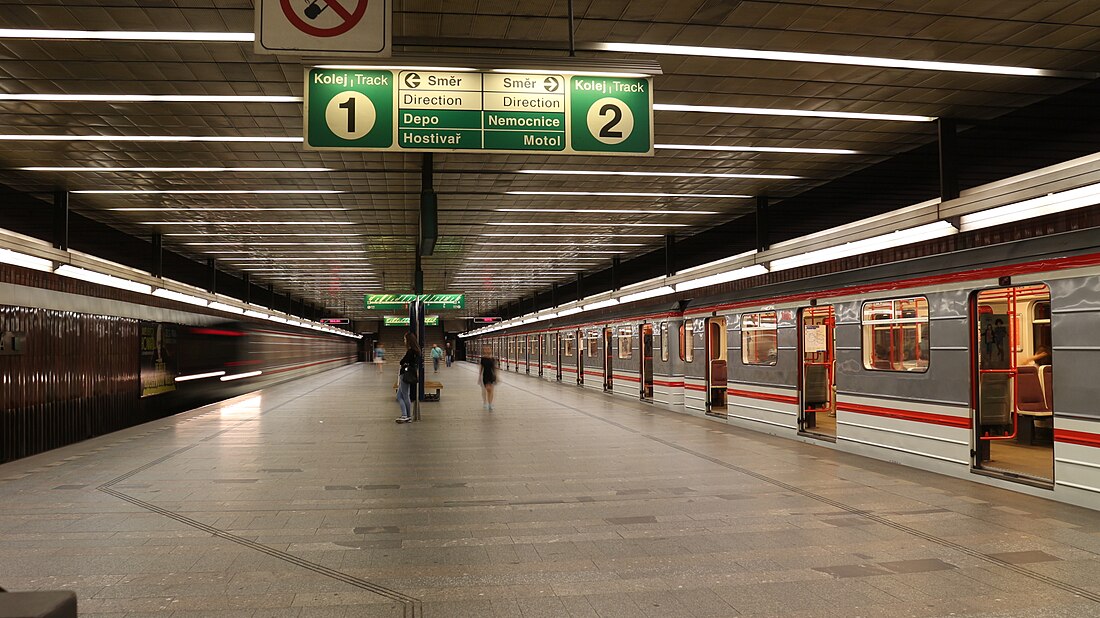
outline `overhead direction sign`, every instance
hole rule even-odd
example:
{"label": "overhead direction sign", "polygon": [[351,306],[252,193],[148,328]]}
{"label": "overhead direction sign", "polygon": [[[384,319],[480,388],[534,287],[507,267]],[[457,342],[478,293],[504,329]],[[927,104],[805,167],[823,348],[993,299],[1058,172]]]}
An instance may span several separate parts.
{"label": "overhead direction sign", "polygon": [[349,318],[322,318],[318,321],[322,324],[335,325],[350,325],[351,322]]}
{"label": "overhead direction sign", "polygon": [[364,297],[364,305],[366,309],[383,310],[393,310],[406,309],[409,304],[419,299],[424,303],[425,308],[438,310],[449,309],[463,309],[465,305],[465,294],[460,294],[369,294]]}
{"label": "overhead direction sign", "polygon": [[255,19],[255,50],[259,53],[304,55],[333,54],[348,54],[382,56],[390,56],[392,10],[389,0],[256,0]]}
{"label": "overhead direction sign", "polygon": [[[406,316],[383,316],[383,326],[410,326],[410,318]],[[424,322],[426,326],[438,326],[440,318],[438,315],[429,315],[424,317]]]}
{"label": "overhead direction sign", "polygon": [[611,75],[589,75],[468,71],[312,68],[305,73],[305,148],[316,150],[358,150],[522,153],[636,155],[653,153],[652,78]]}

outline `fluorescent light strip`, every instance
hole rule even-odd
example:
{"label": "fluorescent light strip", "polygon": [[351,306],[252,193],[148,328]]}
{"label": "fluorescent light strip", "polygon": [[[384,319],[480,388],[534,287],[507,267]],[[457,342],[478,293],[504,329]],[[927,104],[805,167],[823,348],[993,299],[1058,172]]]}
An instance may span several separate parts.
{"label": "fluorescent light strip", "polygon": [[322,195],[346,193],[342,190],[273,190],[266,189],[262,190],[75,190],[70,193],[83,194],[128,195],[245,195],[266,194],[289,195],[312,195],[317,194]]}
{"label": "fluorescent light strip", "polygon": [[[292,251],[276,250],[277,256],[272,256],[273,259],[278,259],[282,256],[286,255],[311,254],[359,254],[368,253],[367,250],[359,249],[349,249],[347,250],[296,250]],[[203,253],[213,255],[238,254],[241,255],[252,255],[256,251],[231,251],[219,250],[217,251],[204,251]]]}
{"label": "fluorescent light strip", "polygon": [[597,238],[663,238],[664,236],[660,234],[611,234],[595,232],[597,233],[573,234],[519,233],[482,233],[478,236],[485,237],[528,237],[551,238],[583,238],[591,240]]}
{"label": "fluorescent light strip", "polygon": [[[523,260],[528,258],[516,257],[500,257],[478,256],[469,256],[465,259],[470,260]],[[570,257],[563,257],[562,259],[577,261],[603,261],[608,258],[596,257],[589,258],[581,257]]]}
{"label": "fluorescent light strip", "polygon": [[[260,243],[238,242],[186,242],[188,243],[181,243],[185,246],[222,246],[245,247],[272,247],[295,246],[361,246],[363,243],[355,242],[318,243],[300,242],[292,242]],[[185,236],[183,235],[172,235],[175,236]]]}
{"label": "fluorescent light strip", "polygon": [[21,39],[56,39],[79,40],[113,40],[146,41],[200,42],[253,42],[255,37],[252,32],[190,32],[168,31],[112,31],[2,28],[0,32],[0,38]]}
{"label": "fluorescent light strip", "polygon": [[849,119],[906,122],[931,122],[937,118],[928,116],[866,113],[763,108],[698,105],[668,104],[654,104],[653,109],[659,111],[694,112],[745,115],[791,116],[798,117],[813,117],[837,119]]}
{"label": "fluorescent light strip", "polygon": [[113,173],[117,172],[140,173],[173,173],[177,172],[214,173],[316,173],[336,171],[332,168],[318,167],[60,167],[39,166],[35,167],[21,167],[16,169],[25,171],[90,173]]}
{"label": "fluorescent light strip", "polygon": [[673,287],[667,285],[656,288],[642,291],[622,296],[618,300],[622,303],[628,303],[669,294],[674,292]]}
{"label": "fluorescent light strip", "polygon": [[493,211],[500,212],[528,212],[551,213],[575,213],[616,214],[664,214],[687,215],[717,215],[723,213],[713,211],[658,210],[622,209],[566,209],[544,208],[498,208]]}
{"label": "fluorescent light strip", "polygon": [[[269,261],[275,260],[280,261],[292,261],[296,262],[307,261],[334,261],[333,257],[291,257],[269,256],[263,257],[252,257],[226,258],[222,261],[229,263],[234,262]],[[344,256],[346,257],[335,258],[343,262],[352,261],[367,261],[371,258],[364,257],[360,257]]]}
{"label": "fluorescent light strip", "polygon": [[653,177],[692,178],[726,178],[749,179],[798,179],[803,177],[790,175],[760,174],[721,173],[697,172],[649,172],[618,170],[560,170],[527,169],[515,171],[522,174],[557,175],[583,175],[606,176]]}
{"label": "fluorescent light strip", "polygon": [[563,74],[568,75],[591,76],[602,76],[632,78],[644,78],[652,76],[646,73],[616,72],[586,71],[550,69],[494,69],[491,71],[496,73],[519,74],[539,74],[558,75]]}
{"label": "fluorescent light strip", "polygon": [[559,251],[547,250],[513,250],[505,249],[483,250],[480,254],[497,253],[541,254],[561,255],[565,253],[602,254],[623,254],[627,251],[607,250],[591,250],[563,248]]}
{"label": "fluorescent light strip", "polygon": [[703,277],[682,282],[675,284],[675,291],[680,292],[718,284],[730,282],[759,275],[765,274],[769,271],[764,265],[756,264],[731,271]]}
{"label": "fluorescent light strip", "polygon": [[243,314],[245,310],[242,308],[215,301],[210,303],[209,307],[213,309],[220,310],[226,312],[238,314]]}
{"label": "fluorescent light strip", "polygon": [[738,59],[783,61],[805,63],[816,63],[903,69],[1040,77],[1053,76],[1064,76],[1066,72],[1025,67],[922,60],[912,60],[866,56],[759,50],[747,49],[658,44],[605,42],[596,44],[595,48],[601,51],[715,57]]}
{"label": "fluorescent light strip", "polygon": [[6,249],[0,248],[0,263],[8,264],[51,273],[54,269],[52,260],[37,257]]}
{"label": "fluorescent light strip", "polygon": [[706,145],[664,144],[655,144],[654,149],[680,150],[703,151],[736,152],[782,153],[793,154],[826,154],[849,155],[861,154],[860,151],[844,149],[808,148],[768,147],[738,146]]}
{"label": "fluorescent light strip", "polygon": [[[246,233],[235,232],[226,235],[236,237],[353,237],[364,236],[360,233]],[[209,233],[169,233],[163,235],[175,237],[209,236]],[[185,243],[188,244],[237,244],[235,243]],[[302,244],[329,244],[327,243],[299,243]]]}
{"label": "fluorescent light strip", "polygon": [[357,225],[353,222],[264,222],[260,221],[254,222],[230,221],[224,222],[211,221],[179,222],[154,222],[139,222],[139,224],[148,225],[211,225],[234,226],[278,225],[315,226],[348,225]]}
{"label": "fluorescent light strip", "polygon": [[127,279],[72,266],[64,263],[55,270],[56,274],[67,277],[107,286],[145,294],[153,293],[152,286],[132,281]]}
{"label": "fluorescent light strip", "polygon": [[351,210],[346,208],[324,208],[302,207],[276,208],[257,207],[245,208],[157,208],[151,207],[149,208],[109,208],[108,211],[123,212],[307,212],[311,211],[316,212],[323,212],[346,211]]}
{"label": "fluorescent light strip", "polygon": [[162,288],[158,288],[153,293],[154,296],[185,303],[203,306],[207,306],[208,301],[198,297],[173,291]]}
{"label": "fluorescent light strip", "polygon": [[[231,375],[226,375],[219,378],[220,381],[230,381],[262,375],[263,371],[255,371]],[[301,326],[303,325],[299,322],[284,320],[279,320],[290,325],[297,326]]]}
{"label": "fluorescent light strip", "polygon": [[716,199],[748,199],[754,197],[750,195],[730,194],[675,193],[639,192],[607,192],[585,191],[506,191],[507,195],[545,195],[568,196],[601,196],[624,197],[674,197]]}
{"label": "fluorescent light strip", "polygon": [[[175,382],[183,382],[212,377],[217,377],[225,375],[226,371],[217,371],[213,372],[183,376],[179,376],[175,378]],[[261,313],[256,315],[262,315]]]}
{"label": "fluorescent light strip", "polygon": [[174,103],[302,103],[304,98],[295,96],[263,95],[152,95],[130,94],[67,94],[63,93],[49,94],[13,94],[0,94],[0,101],[37,102],[74,102],[151,103],[159,102]]}
{"label": "fluorescent light strip", "polygon": [[545,227],[576,226],[593,228],[606,227],[688,227],[688,224],[674,223],[625,223],[621,222],[603,223],[596,224],[592,223],[578,223],[572,222],[550,223],[520,223],[498,222],[489,222],[484,225],[497,226],[540,226]]}
{"label": "fluorescent light strip", "polygon": [[582,248],[586,246],[617,247],[641,247],[650,246],[643,243],[592,243],[582,244],[564,245],[560,243],[540,243],[536,242],[524,243],[514,243],[503,242],[499,243],[474,243],[475,246],[490,247],[504,246],[517,247],[542,246],[555,247],[559,247],[565,250],[570,250],[570,248]]}
{"label": "fluorescent light strip", "polygon": [[777,259],[770,262],[768,267],[772,272],[843,258],[947,236],[957,233],[957,229],[946,220],[932,223],[835,246],[812,251],[790,257]]}
{"label": "fluorescent light strip", "polygon": [[1080,208],[1094,205],[1100,202],[1100,184],[1095,184],[1026,200],[965,215],[960,218],[960,230],[965,232]]}
{"label": "fluorescent light strip", "polygon": [[0,141],[33,141],[60,142],[64,141],[83,142],[217,142],[240,143],[301,143],[304,139],[300,137],[242,136],[184,136],[110,135],[32,134],[0,134]]}
{"label": "fluorescent light strip", "polygon": [[463,67],[412,66],[376,65],[319,65],[312,67],[319,69],[344,70],[406,70],[429,71],[452,72],[468,72],[479,71],[475,68]]}

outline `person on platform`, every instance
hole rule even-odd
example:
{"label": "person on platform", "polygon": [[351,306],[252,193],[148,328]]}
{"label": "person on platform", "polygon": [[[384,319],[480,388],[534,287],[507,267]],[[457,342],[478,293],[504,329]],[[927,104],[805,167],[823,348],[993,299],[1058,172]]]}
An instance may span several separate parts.
{"label": "person on platform", "polygon": [[431,351],[431,355],[433,366],[433,372],[438,373],[439,364],[443,356],[443,351],[437,344],[433,344]]}
{"label": "person on platform", "polygon": [[411,332],[407,332],[404,337],[406,352],[399,363],[397,398],[402,415],[395,422],[400,423],[406,423],[412,421],[412,403],[410,397],[411,390],[419,381],[418,373],[421,361],[421,350],[416,336]]}
{"label": "person on platform", "polygon": [[385,353],[383,345],[380,341],[376,346],[374,350],[374,363],[378,369],[378,373],[382,375],[383,371],[384,357]]}
{"label": "person on platform", "polygon": [[482,356],[480,362],[480,369],[478,373],[478,383],[482,386],[483,404],[486,410],[491,411],[493,410],[494,387],[497,380],[496,373],[496,361],[493,355],[493,349],[489,346],[484,346]]}
{"label": "person on platform", "polygon": [[446,366],[449,367],[451,366],[453,359],[453,352],[452,343],[448,340],[445,344],[445,348]]}

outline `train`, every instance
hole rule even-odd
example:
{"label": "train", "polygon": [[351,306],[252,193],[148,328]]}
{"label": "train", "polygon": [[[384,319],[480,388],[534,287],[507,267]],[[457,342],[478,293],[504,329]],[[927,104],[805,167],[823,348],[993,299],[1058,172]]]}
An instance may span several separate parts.
{"label": "train", "polygon": [[1100,509],[1100,385],[1095,368],[1100,364],[1100,232],[1080,229],[853,268],[792,280],[762,276],[726,291],[707,288],[471,335],[467,342],[468,355],[474,363],[488,349],[501,370],[639,401],[684,414],[1084,506]]}

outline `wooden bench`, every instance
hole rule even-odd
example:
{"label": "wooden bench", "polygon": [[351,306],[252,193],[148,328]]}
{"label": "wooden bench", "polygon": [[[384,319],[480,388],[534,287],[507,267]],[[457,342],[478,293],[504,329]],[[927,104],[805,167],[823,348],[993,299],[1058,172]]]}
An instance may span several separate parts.
{"label": "wooden bench", "polygon": [[[442,383],[435,381],[424,381],[425,401],[440,401],[441,391],[443,387]],[[395,391],[398,387],[398,383],[396,380],[393,385]],[[434,390],[434,395],[428,392]]]}

